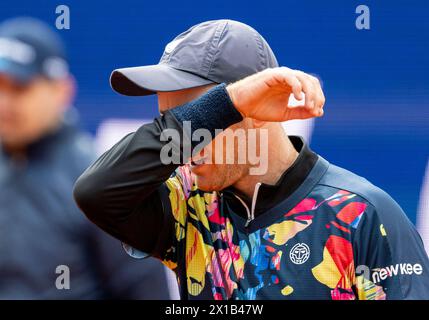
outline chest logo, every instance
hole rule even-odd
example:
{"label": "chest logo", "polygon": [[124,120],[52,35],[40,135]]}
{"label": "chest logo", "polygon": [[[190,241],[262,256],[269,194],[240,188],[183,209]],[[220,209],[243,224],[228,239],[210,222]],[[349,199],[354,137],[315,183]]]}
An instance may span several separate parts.
{"label": "chest logo", "polygon": [[292,248],[289,255],[292,262],[299,265],[305,263],[308,259],[310,255],[310,250],[307,244],[303,243],[296,243]]}

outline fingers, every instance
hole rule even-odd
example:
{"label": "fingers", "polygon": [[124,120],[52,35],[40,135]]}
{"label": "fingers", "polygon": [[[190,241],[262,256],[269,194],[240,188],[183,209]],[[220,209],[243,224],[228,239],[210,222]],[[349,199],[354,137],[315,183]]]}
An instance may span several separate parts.
{"label": "fingers", "polygon": [[[286,67],[277,68],[280,72],[283,83],[288,86],[291,90],[296,100],[302,100],[302,93],[306,94],[305,95],[305,99],[303,107],[307,108],[307,109],[312,115],[314,117],[322,116],[324,112],[323,107],[325,102],[325,98],[323,92],[319,79],[309,74],[303,72],[299,70],[293,70]],[[306,115],[306,117],[312,117],[307,115]]]}
{"label": "fingers", "polygon": [[323,107],[325,102],[325,98],[323,92],[319,79],[311,75],[308,75],[309,80],[312,82],[313,86],[313,90],[314,96],[313,94],[314,102],[314,110],[319,116],[323,114]]}
{"label": "fingers", "polygon": [[296,100],[302,100],[303,96],[302,97],[303,89],[302,84],[293,72],[295,71],[286,67],[280,67],[279,69],[280,73],[278,73],[278,75],[281,79],[279,80],[284,83],[287,87],[291,88],[291,90]]}
{"label": "fingers", "polygon": [[[315,77],[298,70],[293,70],[286,67],[280,67],[276,68],[269,68],[227,86],[226,89],[234,105],[243,117],[247,117],[264,121],[285,121],[295,119],[304,119],[322,116],[325,99],[319,80]],[[305,99],[300,106],[292,106],[290,97],[292,93],[296,100],[303,101],[303,92],[305,95]]]}
{"label": "fingers", "polygon": [[296,77],[298,78],[302,85],[303,90],[305,94],[305,107],[315,116],[319,116],[323,115],[323,108],[325,100],[321,86],[319,80],[315,77],[298,70],[296,70]]}
{"label": "fingers", "polygon": [[293,95],[294,95],[295,99],[300,100],[302,100],[303,96],[303,89],[302,84],[299,80],[298,78],[294,77],[291,74],[290,78],[289,83],[291,83],[291,87]]}
{"label": "fingers", "polygon": [[292,88],[292,92],[294,95],[295,99],[300,100],[303,98],[302,89],[302,84],[298,81],[295,85],[290,88]]}
{"label": "fingers", "polygon": [[315,90],[315,106],[318,111],[323,115],[323,109],[325,102],[325,98],[320,82],[318,78],[310,75],[310,77],[313,82]]}
{"label": "fingers", "polygon": [[314,109],[315,104],[314,99],[315,101],[315,90],[313,82],[311,80],[308,75],[301,71],[297,70],[295,72],[297,78],[301,83],[303,90],[305,94],[305,104],[304,106],[310,110]]}
{"label": "fingers", "polygon": [[287,113],[284,118],[284,122],[285,121],[293,119],[297,119],[302,120],[317,117],[319,117],[323,115],[323,113],[319,115],[315,115],[311,110],[304,106],[300,106],[298,107],[288,108]]}

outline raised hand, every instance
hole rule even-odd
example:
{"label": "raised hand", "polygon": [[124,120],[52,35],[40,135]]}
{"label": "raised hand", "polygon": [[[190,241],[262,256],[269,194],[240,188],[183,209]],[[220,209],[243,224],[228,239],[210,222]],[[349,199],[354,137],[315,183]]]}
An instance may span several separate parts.
{"label": "raised hand", "polygon": [[[271,68],[252,75],[227,86],[227,90],[237,110],[245,117],[251,118],[262,121],[278,122],[296,119],[304,119],[322,116],[325,99],[319,80],[315,77],[298,70],[293,70],[286,67],[279,67],[277,68]],[[298,100],[302,100],[304,92],[305,98],[302,105],[292,106],[289,100],[291,93]]]}

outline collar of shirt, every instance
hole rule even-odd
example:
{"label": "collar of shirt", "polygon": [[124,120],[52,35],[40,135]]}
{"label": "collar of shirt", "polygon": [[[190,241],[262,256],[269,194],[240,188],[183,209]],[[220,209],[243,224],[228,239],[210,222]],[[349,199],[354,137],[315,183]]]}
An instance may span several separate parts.
{"label": "collar of shirt", "polygon": [[[286,199],[299,188],[306,179],[315,165],[318,159],[318,155],[312,151],[304,141],[302,137],[296,136],[289,136],[294,148],[300,153],[294,162],[282,175],[275,185],[270,185],[262,183],[259,189],[254,212],[256,217],[279,204]],[[238,196],[248,204],[251,203],[251,199],[250,199],[233,188],[231,187],[226,189],[222,193],[225,201],[227,202],[228,206],[233,212],[242,217],[247,217],[246,207],[235,197]]]}

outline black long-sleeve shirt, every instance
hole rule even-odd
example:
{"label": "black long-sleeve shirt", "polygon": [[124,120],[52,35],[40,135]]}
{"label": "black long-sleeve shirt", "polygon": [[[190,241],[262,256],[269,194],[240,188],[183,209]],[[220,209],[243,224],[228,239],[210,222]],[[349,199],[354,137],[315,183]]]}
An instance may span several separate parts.
{"label": "black long-sleeve shirt", "polygon": [[[139,250],[149,253],[153,253],[156,246],[164,246],[169,245],[157,242],[161,233],[173,234],[173,221],[170,215],[163,207],[162,195],[165,191],[164,183],[181,163],[166,165],[162,163],[160,156],[161,149],[168,143],[172,143],[176,152],[181,156],[184,149],[191,144],[195,146],[200,141],[192,141],[191,136],[195,130],[203,128],[208,129],[214,138],[215,129],[225,129],[231,125],[242,120],[240,113],[235,109],[226,90],[225,84],[221,84],[212,89],[200,98],[167,112],[157,118],[151,123],[143,125],[137,131],[126,136],[102,156],[86,170],[76,182],[74,190],[74,197],[79,206],[89,219],[111,235]],[[166,133],[165,129],[176,130],[180,137],[180,142],[175,139],[162,142],[161,136]],[[183,121],[190,121],[192,132],[183,132]]]}

